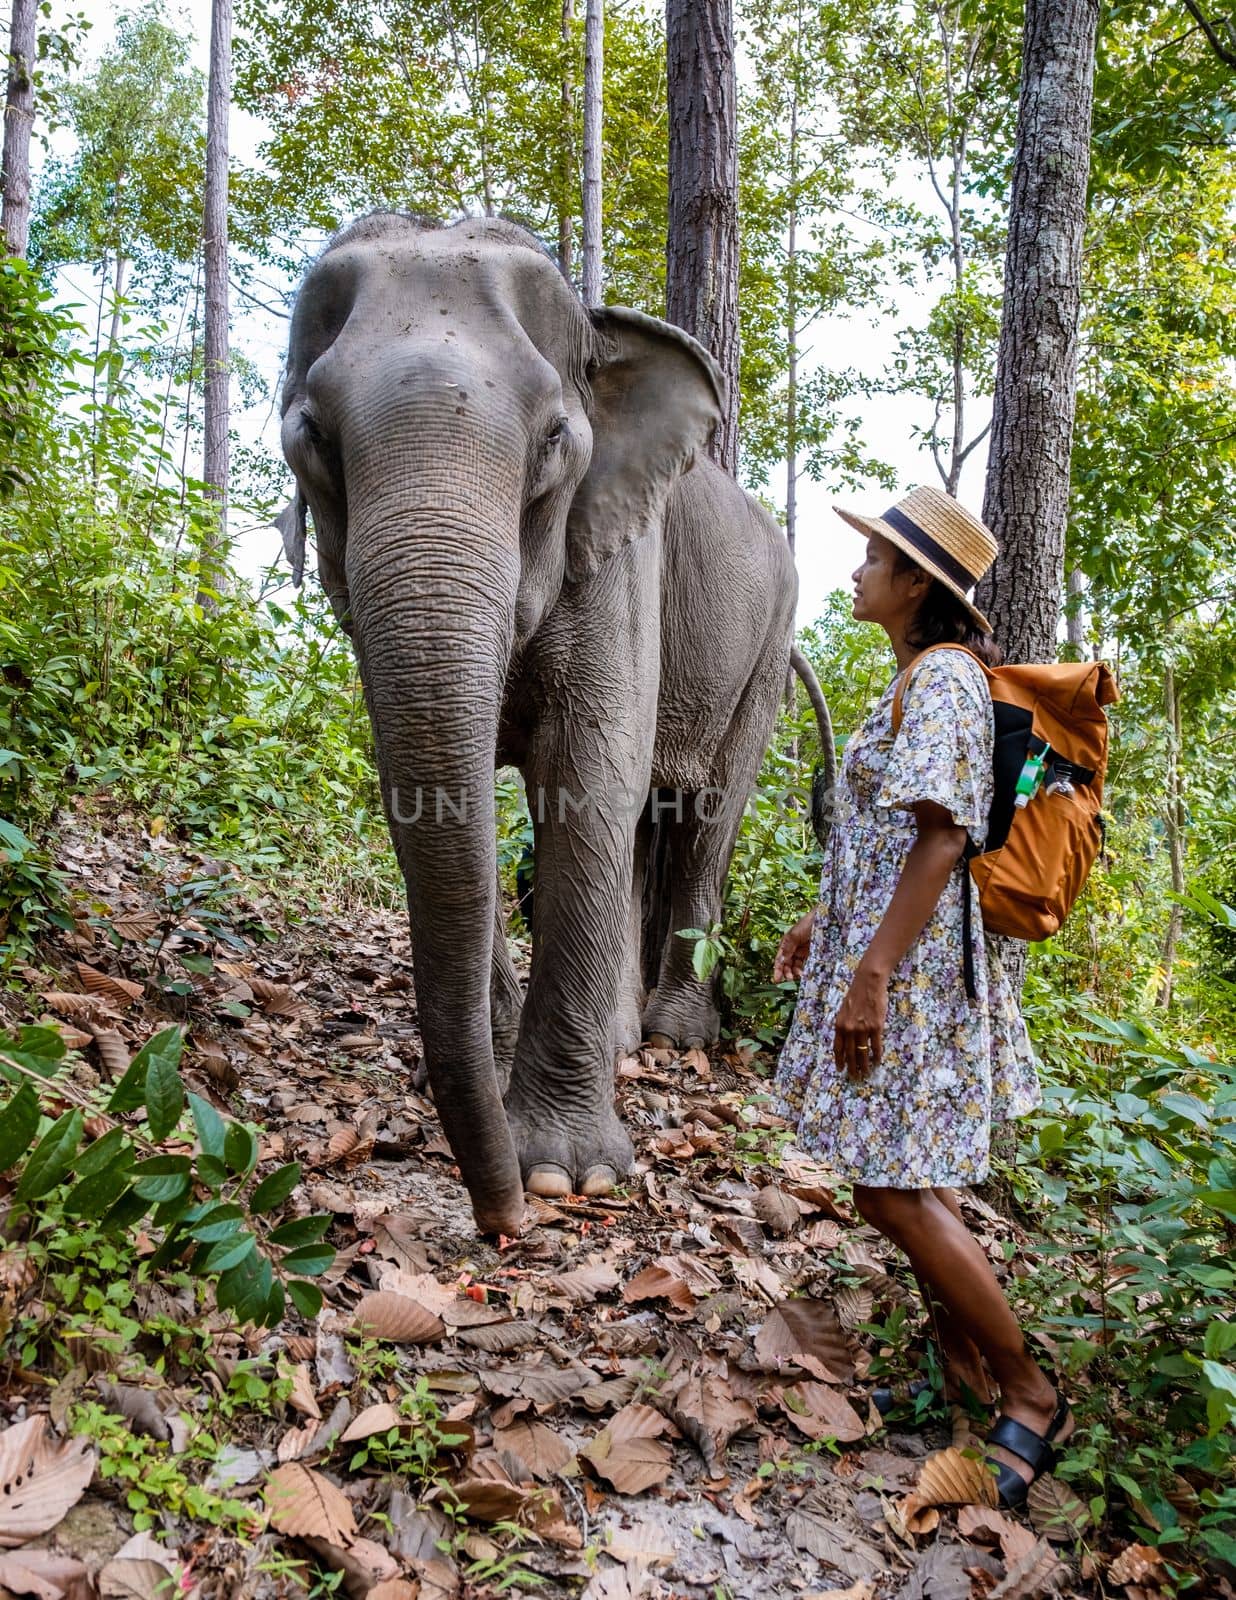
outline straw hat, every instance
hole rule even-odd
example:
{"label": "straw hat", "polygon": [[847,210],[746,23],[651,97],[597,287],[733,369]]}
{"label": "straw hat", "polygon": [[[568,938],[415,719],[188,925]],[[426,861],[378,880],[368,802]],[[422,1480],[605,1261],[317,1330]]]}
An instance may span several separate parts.
{"label": "straw hat", "polygon": [[960,600],[982,631],[991,634],[992,626],[967,597],[991,566],[998,552],[997,542],[988,528],[947,493],[929,486],[916,488],[889,510],[876,517],[863,516],[835,505],[836,513],[862,533],[879,535],[899,548]]}

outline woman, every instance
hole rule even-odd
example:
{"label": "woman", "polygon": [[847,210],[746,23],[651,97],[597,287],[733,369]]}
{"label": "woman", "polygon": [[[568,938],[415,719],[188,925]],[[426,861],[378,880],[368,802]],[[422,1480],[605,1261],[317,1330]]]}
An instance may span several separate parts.
{"label": "woman", "polygon": [[[802,979],[795,1017],[777,1068],[778,1109],[796,1125],[799,1142],[850,1181],[859,1214],[907,1254],[936,1322],[948,1394],[990,1398],[984,1362],[999,1386],[1002,1410],[987,1438],[1003,1504],[1018,1505],[1074,1425],[1067,1405],[1034,1361],[983,1250],[966,1228],[954,1191],[987,1176],[992,1123],[1023,1114],[1040,1101],[1035,1066],[1023,1020],[994,953],[986,953],[976,897],[973,902],[974,1000],[968,999],[964,977],[963,889],[967,838],[981,845],[991,800],[993,723],[989,691],[979,662],[999,663],[989,624],[965,596],[996,557],[996,543],[985,526],[942,492],[923,487],[877,519],[839,512],[867,538],[866,558],[854,574],[854,616],[886,630],[899,671],[868,720],[846,745],[820,904],[784,936],[776,959],[774,980]],[[892,732],[892,705],[899,680],[907,675],[899,733]],[[966,649],[937,649],[913,666],[921,651],[946,642]]]}

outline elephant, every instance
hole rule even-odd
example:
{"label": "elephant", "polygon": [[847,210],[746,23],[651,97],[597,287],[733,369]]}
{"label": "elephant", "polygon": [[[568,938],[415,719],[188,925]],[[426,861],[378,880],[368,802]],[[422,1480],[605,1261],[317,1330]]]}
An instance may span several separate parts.
{"label": "elephant", "polygon": [[[358,656],[391,838],[406,884],[418,1013],[430,1089],[482,1233],[517,1234],[528,1191],[545,1196],[608,1193],[630,1168],[633,1146],[614,1108],[615,1059],[642,1039],[709,1045],[719,1034],[714,991],[694,976],[690,942],[666,937],[650,992],[643,982],[644,885],[657,857],[670,863],[664,929],[703,928],[718,920],[724,877],[786,683],[798,580],[777,522],[702,452],[721,410],[723,383],[713,359],[688,334],[633,309],[586,308],[533,235],[501,218],[450,223],[379,211],[344,228],[309,269],[294,304],[282,401],[282,446],[297,492],[278,523],[299,584],[311,511],[322,585]],[[508,949],[496,864],[494,769],[512,764],[522,771],[533,817],[535,885],[530,972],[524,997]]]}

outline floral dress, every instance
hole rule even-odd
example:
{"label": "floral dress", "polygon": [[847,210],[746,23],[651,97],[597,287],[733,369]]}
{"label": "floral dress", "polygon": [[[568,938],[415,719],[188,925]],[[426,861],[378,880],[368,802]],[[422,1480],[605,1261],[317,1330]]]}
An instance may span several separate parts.
{"label": "floral dress", "polygon": [[993,723],[989,691],[978,663],[958,650],[932,652],[913,668],[898,735],[892,729],[893,680],[864,726],[847,743],[819,905],[792,1026],[778,1062],[773,1109],[795,1124],[800,1145],[853,1183],[901,1189],[971,1185],[987,1176],[992,1123],[1023,1115],[1041,1100],[1034,1061],[1023,1019],[993,948],[986,948],[976,892],[972,898],[976,1000],[967,999],[963,968],[963,876],[969,865],[959,862],[923,932],[891,975],[882,1062],[862,1079],[834,1065],[834,1021],[859,963],[886,913],[917,831],[912,805],[925,799],[938,803],[981,845],[991,800]]}

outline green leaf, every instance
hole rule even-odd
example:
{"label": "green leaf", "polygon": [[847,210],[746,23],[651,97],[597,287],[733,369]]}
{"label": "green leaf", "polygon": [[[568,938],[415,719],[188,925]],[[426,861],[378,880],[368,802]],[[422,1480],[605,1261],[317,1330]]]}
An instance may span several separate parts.
{"label": "green leaf", "polygon": [[0,1112],[0,1171],[7,1171],[28,1151],[37,1131],[41,1115],[38,1096],[32,1084],[24,1082]]}
{"label": "green leaf", "polygon": [[187,1231],[192,1238],[200,1242],[212,1244],[233,1237],[244,1219],[244,1209],[235,1203],[219,1203],[205,1207],[200,1217],[187,1222]]}
{"label": "green leaf", "polygon": [[134,1159],[132,1147],[125,1128],[117,1127],[109,1130],[85,1148],[74,1164],[74,1172],[79,1179],[94,1175],[109,1165],[124,1151],[130,1156],[126,1166],[131,1166]]}
{"label": "green leaf", "polygon": [[258,1183],[248,1203],[251,1214],[260,1215],[275,1209],[287,1200],[300,1180],[301,1167],[298,1161],[284,1165]]}
{"label": "green leaf", "polygon": [[330,1214],[320,1214],[291,1220],[273,1229],[267,1237],[270,1244],[291,1248],[318,1242],[326,1233],[334,1220]]}
{"label": "green leaf", "polygon": [[99,1225],[102,1231],[109,1233],[125,1232],[144,1217],[149,1208],[149,1203],[137,1194],[132,1187],[122,1193],[102,1218]]}
{"label": "green leaf", "polygon": [[316,1285],[304,1280],[292,1279],[287,1282],[287,1291],[298,1311],[307,1319],[314,1320],[321,1310],[324,1303],[324,1298],[320,1289]]}
{"label": "green leaf", "polygon": [[223,1160],[231,1173],[244,1177],[252,1171],[258,1159],[258,1145],[255,1135],[247,1125],[232,1121],[228,1126],[225,1137]]}
{"label": "green leaf", "polygon": [[63,1039],[56,1029],[38,1026],[24,1026],[18,1029],[16,1044],[0,1044],[0,1057],[16,1062],[41,1077],[49,1079],[54,1077],[65,1059],[67,1052]]}
{"label": "green leaf", "polygon": [[167,1155],[153,1157],[136,1164],[133,1170],[135,1192],[148,1202],[164,1202],[177,1200],[188,1192],[191,1182],[191,1164],[188,1156]]}
{"label": "green leaf", "polygon": [[83,1121],[81,1110],[73,1108],[62,1115],[48,1130],[32,1152],[15,1190],[15,1198],[19,1201],[38,1199],[50,1192],[68,1173],[82,1133]]}
{"label": "green leaf", "polygon": [[176,1035],[176,1047],[174,1055],[167,1051],[156,1051],[152,1053],[147,1070],[144,1093],[150,1139],[155,1143],[160,1143],[176,1128],[184,1108],[184,1090],[177,1066],[182,1040],[178,1030],[173,1030]]}
{"label": "green leaf", "polygon": [[285,1314],[286,1305],[283,1285],[277,1280],[273,1282],[266,1310],[261,1320],[263,1325],[269,1328],[277,1326],[282,1320]]}
{"label": "green leaf", "polygon": [[161,1071],[165,1074],[168,1066],[175,1072],[183,1050],[184,1038],[181,1028],[173,1026],[160,1031],[141,1048],[116,1086],[107,1104],[107,1110],[116,1113],[136,1110],[146,1102],[148,1069],[156,1056],[164,1065]]}
{"label": "green leaf", "polygon": [[254,1251],[256,1244],[255,1236],[250,1232],[245,1232],[236,1237],[227,1237],[215,1244],[198,1263],[202,1271],[224,1273],[243,1261]]}
{"label": "green leaf", "polygon": [[292,1272],[299,1272],[311,1277],[319,1275],[327,1270],[334,1261],[336,1252],[331,1246],[322,1243],[301,1247],[287,1252],[283,1257],[280,1264],[282,1269]]}
{"label": "green leaf", "polygon": [[128,1163],[119,1163],[81,1178],[70,1190],[63,1203],[64,1213],[69,1216],[84,1216],[96,1220],[102,1217],[129,1187],[131,1179]]}
{"label": "green leaf", "polygon": [[252,1250],[245,1258],[222,1274],[216,1288],[216,1300],[221,1309],[233,1308],[241,1322],[256,1322],[263,1318],[269,1306],[271,1289],[273,1285],[273,1271],[268,1260]]}
{"label": "green leaf", "polygon": [[199,1180],[207,1185],[216,1194],[227,1181],[229,1174],[221,1159],[201,1153],[196,1160],[196,1170]]}
{"label": "green leaf", "polygon": [[192,1092],[187,1098],[193,1118],[201,1150],[218,1161],[222,1161],[227,1124],[218,1111],[207,1101]]}

